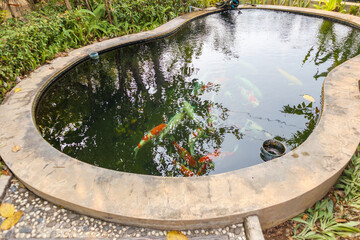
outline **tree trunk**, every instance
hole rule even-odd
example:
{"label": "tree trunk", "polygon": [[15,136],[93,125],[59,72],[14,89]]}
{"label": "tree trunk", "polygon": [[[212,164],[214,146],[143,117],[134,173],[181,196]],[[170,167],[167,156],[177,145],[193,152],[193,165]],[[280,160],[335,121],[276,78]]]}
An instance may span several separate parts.
{"label": "tree trunk", "polygon": [[15,15],[15,13],[12,8],[10,4],[9,0],[5,0],[7,7],[8,7],[11,14],[13,18],[17,17]]}
{"label": "tree trunk", "polygon": [[92,10],[89,4],[88,0],[84,0],[86,4],[88,10],[92,11]]}
{"label": "tree trunk", "polygon": [[109,9],[109,5],[107,1],[108,0],[104,0],[106,9],[109,19],[109,23],[112,24],[111,13]]}
{"label": "tree trunk", "polygon": [[65,2],[66,7],[68,11],[71,11],[72,9],[71,5],[69,1],[70,0],[64,0]]}

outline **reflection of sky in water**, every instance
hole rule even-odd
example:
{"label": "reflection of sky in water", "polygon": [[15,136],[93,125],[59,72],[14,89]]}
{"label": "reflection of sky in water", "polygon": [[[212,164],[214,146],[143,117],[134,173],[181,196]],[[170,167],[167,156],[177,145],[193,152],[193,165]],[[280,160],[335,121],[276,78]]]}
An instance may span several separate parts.
{"label": "reflection of sky in water", "polygon": [[[359,32],[345,26],[320,19],[282,12],[255,10],[243,10],[241,15],[236,11],[224,12],[193,21],[173,36],[146,44],[125,47],[102,55],[100,64],[96,65],[86,62],[68,73],[51,94],[54,98],[45,99],[37,121],[46,139],[66,153],[79,159],[104,167],[118,170],[150,174],[174,175],[172,162],[176,155],[169,147],[170,140],[149,145],[139,153],[138,161],[133,161],[133,149],[147,131],[161,123],[167,122],[182,106],[184,100],[189,101],[201,121],[206,124],[209,101],[213,103],[211,110],[216,131],[213,135],[195,144],[195,155],[197,159],[219,148],[225,157],[215,160],[215,169],[209,174],[220,173],[253,165],[263,162],[259,157],[259,148],[264,140],[277,136],[291,148],[296,147],[304,141],[315,124],[318,117],[317,109],[321,109],[321,87],[324,76],[331,68],[360,52]],[[186,147],[188,135],[197,127],[188,118],[173,134],[181,146]],[[193,97],[194,82],[214,84],[200,96]],[[304,93],[314,97],[316,102],[311,106],[303,97]],[[56,112],[49,107],[56,106]],[[74,106],[67,103],[79,103]],[[300,108],[294,106],[305,104]],[[74,109],[80,112],[69,112]]]}

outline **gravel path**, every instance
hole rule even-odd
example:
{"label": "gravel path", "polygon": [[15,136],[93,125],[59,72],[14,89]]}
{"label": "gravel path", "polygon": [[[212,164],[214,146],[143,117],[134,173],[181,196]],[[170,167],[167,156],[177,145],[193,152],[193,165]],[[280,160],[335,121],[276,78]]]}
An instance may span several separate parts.
{"label": "gravel path", "polygon": [[[149,239],[166,239],[167,231],[129,226],[108,222],[90,217],[81,215],[48,202],[38,197],[24,187],[17,179],[13,178],[10,185],[6,190],[6,194],[2,202],[8,202],[15,206],[16,211],[23,210],[23,215],[20,221],[15,226],[8,230],[0,232],[0,238],[10,239],[11,238],[21,239],[38,238],[44,239],[63,238],[81,238],[134,239],[142,240]],[[210,229],[205,229],[182,231],[189,239],[236,240],[246,240],[243,224],[236,224],[224,228]],[[2,222],[4,218],[0,217]]]}

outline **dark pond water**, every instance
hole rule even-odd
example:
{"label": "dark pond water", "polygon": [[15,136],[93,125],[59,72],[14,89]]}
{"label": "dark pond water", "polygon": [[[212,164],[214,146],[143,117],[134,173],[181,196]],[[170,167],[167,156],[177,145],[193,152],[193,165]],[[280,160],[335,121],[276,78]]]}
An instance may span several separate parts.
{"label": "dark pond water", "polygon": [[[41,99],[36,114],[36,120],[43,137],[55,147],[70,156],[100,167],[135,173],[168,176],[182,176],[193,173],[201,175],[221,173],[262,163],[259,149],[264,140],[275,138],[285,143],[288,151],[300,145],[309,135],[317,123],[321,106],[321,89],[324,78],[331,69],[360,52],[360,35],[358,30],[340,24],[317,18],[281,12],[257,10],[243,10],[241,15],[238,11],[229,11],[212,15],[193,21],[173,36],[144,44],[123,47],[101,55],[98,63],[87,61],[80,64],[68,72],[49,88]],[[194,140],[194,133],[200,135]]]}

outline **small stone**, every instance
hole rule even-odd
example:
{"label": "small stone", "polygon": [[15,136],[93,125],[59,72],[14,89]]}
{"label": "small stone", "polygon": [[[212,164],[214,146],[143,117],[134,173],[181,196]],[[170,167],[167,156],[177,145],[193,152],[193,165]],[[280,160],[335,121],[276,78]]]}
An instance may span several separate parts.
{"label": "small stone", "polygon": [[236,228],[234,233],[236,234],[234,235],[238,235],[241,234],[241,229],[238,227]]}
{"label": "small stone", "polygon": [[40,224],[43,220],[44,219],[40,217],[37,222]]}
{"label": "small stone", "polygon": [[71,226],[71,223],[66,223],[64,226],[65,229],[71,228],[72,224]]}
{"label": "small stone", "polygon": [[130,228],[125,232],[129,235],[133,234],[136,230],[134,228]]}
{"label": "small stone", "polygon": [[73,219],[77,217],[79,215],[72,213],[71,212],[68,216],[69,219]]}
{"label": "small stone", "polygon": [[141,232],[141,236],[144,237],[148,234],[144,231],[145,232]]}
{"label": "small stone", "polygon": [[87,232],[89,229],[86,225],[83,229],[84,232]]}
{"label": "small stone", "polygon": [[19,188],[19,193],[23,193],[26,192],[26,189],[22,188]]}
{"label": "small stone", "polygon": [[107,231],[109,230],[109,226],[104,226],[104,230]]}
{"label": "small stone", "polygon": [[55,230],[50,233],[50,238],[52,239],[56,237],[56,231]]}
{"label": "small stone", "polygon": [[52,209],[49,207],[47,207],[43,210],[48,211]]}
{"label": "small stone", "polygon": [[56,221],[53,221],[49,222],[46,226],[46,227],[51,228],[55,226],[56,225]]}
{"label": "small stone", "polygon": [[9,231],[5,234],[5,239],[8,239],[13,237],[14,236],[14,232],[11,230]]}

